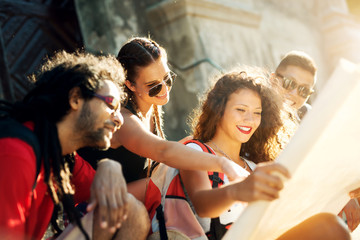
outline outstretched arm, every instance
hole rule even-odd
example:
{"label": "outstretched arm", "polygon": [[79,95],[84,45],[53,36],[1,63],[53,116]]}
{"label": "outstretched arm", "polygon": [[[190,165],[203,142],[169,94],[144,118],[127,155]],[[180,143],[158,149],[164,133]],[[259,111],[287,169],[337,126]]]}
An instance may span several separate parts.
{"label": "outstretched arm", "polygon": [[123,146],[130,151],[142,156],[161,162],[169,166],[180,169],[214,171],[223,172],[227,174],[229,178],[236,179],[239,174],[237,173],[240,167],[224,157],[218,157],[210,154],[197,151],[185,146],[180,143],[171,141],[167,141],[153,134],[144,127],[141,121],[127,110],[123,108],[122,113],[124,117],[124,125],[114,134],[112,142],[112,148],[116,148],[122,145]]}
{"label": "outstretched arm", "polygon": [[269,164],[259,164],[255,171],[243,180],[239,180],[215,189],[211,188],[207,173],[200,171],[193,171],[181,170],[180,172],[184,185],[195,208],[197,213],[201,217],[217,217],[232,206],[236,201],[249,202],[260,200],[266,200],[270,201],[278,198],[279,192],[283,187],[283,183],[280,177],[272,174],[274,172],[280,173],[286,177],[290,177],[288,172],[282,165],[275,163]]}

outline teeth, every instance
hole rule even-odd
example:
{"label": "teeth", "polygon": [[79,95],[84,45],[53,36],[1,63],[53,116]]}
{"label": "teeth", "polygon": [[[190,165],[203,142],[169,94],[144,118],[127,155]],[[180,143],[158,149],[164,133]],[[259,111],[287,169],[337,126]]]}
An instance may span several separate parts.
{"label": "teeth", "polygon": [[252,128],[246,127],[238,127],[242,130],[244,131],[248,131]]}

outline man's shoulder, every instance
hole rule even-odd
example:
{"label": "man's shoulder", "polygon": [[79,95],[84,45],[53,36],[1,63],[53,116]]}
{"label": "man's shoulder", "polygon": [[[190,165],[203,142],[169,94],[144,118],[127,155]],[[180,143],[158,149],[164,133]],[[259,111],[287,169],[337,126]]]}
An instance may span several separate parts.
{"label": "man's shoulder", "polygon": [[[26,142],[20,139],[16,138],[0,138],[0,153],[1,165],[0,169],[1,181],[9,181],[10,186],[17,187],[21,188],[22,190],[27,189],[31,189],[34,183],[37,169],[36,157],[32,147]],[[19,188],[17,191],[21,191]]]}
{"label": "man's shoulder", "polygon": [[[36,158],[35,153],[31,145],[27,142],[21,139],[14,137],[3,137],[5,138],[0,138],[0,153],[1,159],[9,157],[19,157],[23,159],[34,159]],[[16,162],[16,159],[12,160]]]}
{"label": "man's shoulder", "polygon": [[0,153],[1,159],[9,158],[13,158],[12,162],[16,162],[18,159],[22,159],[21,162],[27,159],[33,163],[36,157],[34,147],[36,145],[37,139],[35,135],[32,131],[34,126],[32,122],[27,122],[16,126],[20,126],[19,130],[12,131],[10,126],[8,125],[6,129],[2,129],[2,133],[0,135]]}

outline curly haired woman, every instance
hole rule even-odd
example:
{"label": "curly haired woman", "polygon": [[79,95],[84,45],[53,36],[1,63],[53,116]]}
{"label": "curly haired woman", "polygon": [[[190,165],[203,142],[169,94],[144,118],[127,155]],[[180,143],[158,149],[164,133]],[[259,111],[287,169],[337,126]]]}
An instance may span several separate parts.
{"label": "curly haired woman", "polygon": [[[198,216],[199,221],[210,239],[220,239],[250,201],[263,200],[271,201],[279,197],[279,192],[283,187],[282,179],[273,173],[274,171],[289,178],[289,172],[282,166],[276,163],[272,163],[291,136],[295,128],[294,121],[289,118],[289,112],[285,111],[277,94],[271,87],[268,80],[268,75],[260,69],[249,67],[242,67],[221,76],[207,94],[200,110],[196,111],[193,122],[193,135],[195,139],[184,143],[188,146],[198,150],[210,152],[215,155],[226,157],[243,168],[243,180],[229,183],[227,176],[221,173],[198,171],[180,170],[181,177],[189,197]],[[329,214],[322,213],[307,220],[282,235],[279,239],[349,239],[349,233],[338,221],[336,216]]]}

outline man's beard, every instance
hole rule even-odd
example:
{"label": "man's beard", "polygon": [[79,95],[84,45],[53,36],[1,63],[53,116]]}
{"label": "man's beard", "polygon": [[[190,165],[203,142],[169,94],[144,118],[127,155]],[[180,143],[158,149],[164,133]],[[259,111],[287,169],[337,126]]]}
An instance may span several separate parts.
{"label": "man's beard", "polygon": [[79,117],[76,122],[75,127],[77,134],[83,135],[81,137],[81,138],[83,142],[84,146],[93,147],[95,147],[99,149],[104,150],[108,149],[110,146],[110,140],[107,141],[106,138],[105,128],[103,128],[95,129],[95,125],[97,117],[97,116],[94,112],[90,110],[89,104],[86,101],[82,109]]}

